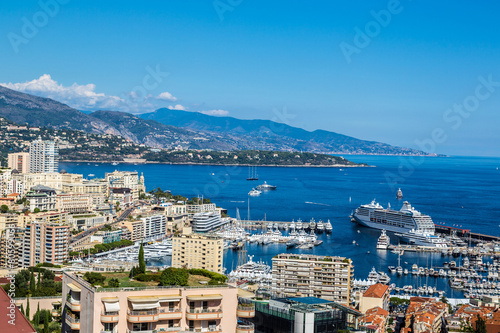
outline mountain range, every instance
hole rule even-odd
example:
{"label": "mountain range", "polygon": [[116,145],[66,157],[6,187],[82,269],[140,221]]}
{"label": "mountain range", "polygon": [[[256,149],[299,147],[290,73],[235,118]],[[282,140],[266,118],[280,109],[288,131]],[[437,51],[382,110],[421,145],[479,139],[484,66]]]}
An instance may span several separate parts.
{"label": "mountain range", "polygon": [[89,114],[82,112],[49,98],[40,97],[16,91],[0,86],[0,115],[16,123],[48,128],[80,130],[90,133],[104,133],[121,136],[136,143],[158,148],[167,148],[227,150],[246,150],[305,151],[319,153],[354,154],[388,154],[419,155],[426,154],[420,151],[373,141],[367,141],[325,130],[307,131],[303,129],[268,120],[244,120],[231,117],[218,117],[195,112],[165,109],[159,109],[154,112],[137,115],[115,111],[97,111]]}

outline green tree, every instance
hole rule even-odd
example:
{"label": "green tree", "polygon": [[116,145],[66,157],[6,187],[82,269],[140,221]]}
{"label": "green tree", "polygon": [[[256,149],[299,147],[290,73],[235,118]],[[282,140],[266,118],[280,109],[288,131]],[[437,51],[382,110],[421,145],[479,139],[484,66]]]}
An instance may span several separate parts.
{"label": "green tree", "polygon": [[188,284],[189,274],[187,269],[181,268],[177,268],[169,267],[163,271],[160,277],[159,286],[171,286],[175,285],[180,286],[185,286]]}
{"label": "green tree", "polygon": [[474,333],[487,333],[486,326],[486,321],[478,314],[477,316],[477,320],[476,320]]}
{"label": "green tree", "polygon": [[144,251],[142,241],[141,242],[141,243],[138,256],[139,264],[139,269],[138,267],[139,274],[147,272],[146,271],[146,266],[144,256]]}
{"label": "green tree", "polygon": [[120,284],[119,280],[117,278],[113,278],[109,280],[108,285],[111,288],[119,288]]}
{"label": "green tree", "polygon": [[36,326],[38,326],[40,323],[40,310],[39,303],[38,301],[37,310],[34,316],[33,321]]}
{"label": "green tree", "polygon": [[31,294],[33,295],[35,293],[36,287],[34,275],[34,274],[33,270],[30,275],[30,281],[29,285]]}
{"label": "green tree", "polygon": [[37,275],[37,288],[35,289],[40,290],[41,286],[41,272],[39,271]]}
{"label": "green tree", "polygon": [[84,279],[92,285],[102,285],[105,280],[105,278],[101,273],[91,272],[86,272],[84,275]]}
{"label": "green tree", "polygon": [[7,213],[9,211],[9,207],[6,205],[1,205],[0,208],[0,212],[3,213]]}
{"label": "green tree", "polygon": [[50,313],[47,311],[45,311],[44,322],[44,326],[43,333],[49,333],[49,325],[51,320],[50,317]]}
{"label": "green tree", "polygon": [[26,317],[29,321],[30,319],[30,310],[29,295],[27,298],[26,313]]}
{"label": "green tree", "polygon": [[25,313],[24,308],[22,303],[20,309],[20,310],[23,315],[25,315]]}
{"label": "green tree", "polygon": [[35,208],[34,211],[34,213],[39,213],[40,211],[40,209],[39,208]]}

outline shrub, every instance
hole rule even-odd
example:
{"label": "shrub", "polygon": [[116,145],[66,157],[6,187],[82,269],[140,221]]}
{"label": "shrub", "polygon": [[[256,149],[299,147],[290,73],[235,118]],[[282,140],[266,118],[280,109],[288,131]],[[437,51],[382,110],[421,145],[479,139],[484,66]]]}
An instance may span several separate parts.
{"label": "shrub", "polygon": [[155,281],[159,282],[160,280],[161,275],[159,273],[157,274],[150,274],[143,273],[136,275],[135,278],[138,281],[144,282]]}
{"label": "shrub", "polygon": [[189,274],[187,269],[181,268],[177,268],[169,267],[163,271],[160,277],[159,282],[159,286],[173,286],[171,285],[185,286],[188,284]]}

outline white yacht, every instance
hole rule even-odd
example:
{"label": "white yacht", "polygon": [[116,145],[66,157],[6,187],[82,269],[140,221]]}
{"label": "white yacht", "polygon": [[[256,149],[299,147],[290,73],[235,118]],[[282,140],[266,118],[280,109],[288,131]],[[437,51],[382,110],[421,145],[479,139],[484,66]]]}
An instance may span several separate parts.
{"label": "white yacht", "polygon": [[323,233],[325,229],[324,226],[323,221],[321,220],[319,220],[316,225],[316,231],[319,233]]}
{"label": "white yacht", "polygon": [[389,247],[390,243],[390,239],[388,235],[386,233],[385,229],[382,229],[382,232],[378,240],[376,248],[378,249],[382,249],[386,250]]}
{"label": "white yacht", "polygon": [[401,189],[399,188],[397,192],[396,198],[398,199],[402,199],[403,198],[403,194]]}
{"label": "white yacht", "polygon": [[263,191],[272,190],[276,190],[277,187],[273,185],[267,184],[266,180],[264,183],[264,184],[259,185],[258,184],[257,189]]}
{"label": "white yacht", "polygon": [[262,194],[262,191],[258,190],[254,188],[255,189],[253,189],[247,194],[250,196],[258,196]]}
{"label": "white yacht", "polygon": [[297,222],[295,228],[296,226],[296,230],[302,230],[303,226],[302,221],[299,219]]}
{"label": "white yacht", "polygon": [[435,247],[444,248],[448,248],[449,242],[445,238],[434,235],[434,233],[424,232],[420,230],[415,230],[413,229],[409,231],[404,233],[395,233],[403,242],[414,245],[428,246]]}
{"label": "white yacht", "polygon": [[327,233],[331,233],[333,230],[332,225],[329,219],[324,225],[325,229],[326,234]]}
{"label": "white yacht", "polygon": [[313,217],[310,221],[309,225],[309,229],[314,231],[316,227],[316,223]]}

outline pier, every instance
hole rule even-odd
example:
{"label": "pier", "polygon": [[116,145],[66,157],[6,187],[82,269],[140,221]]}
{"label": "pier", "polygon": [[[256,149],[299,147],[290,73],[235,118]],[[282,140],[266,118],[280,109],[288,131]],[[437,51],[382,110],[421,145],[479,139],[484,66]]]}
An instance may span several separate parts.
{"label": "pier", "polygon": [[435,228],[436,232],[441,234],[450,235],[455,231],[457,236],[471,241],[476,243],[479,242],[500,242],[500,237],[471,232],[469,229],[464,229],[455,227],[451,227],[442,225],[436,225],[435,223]]}

